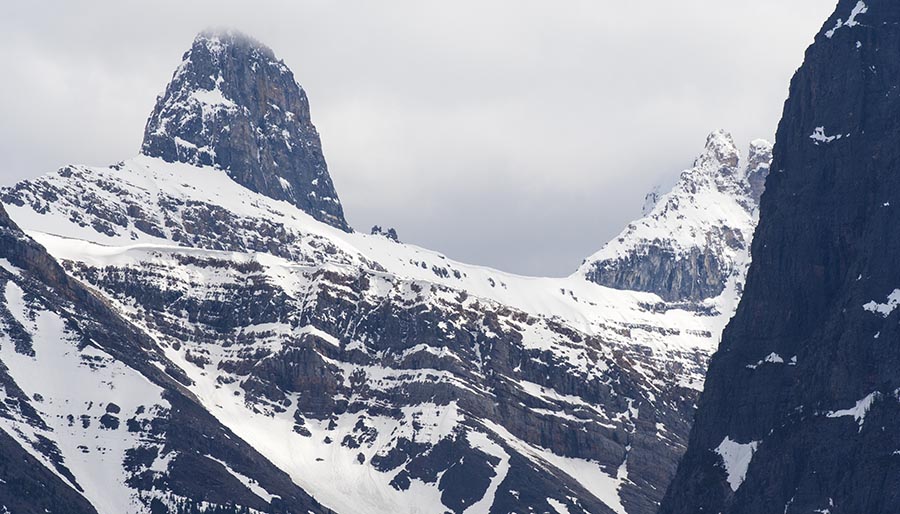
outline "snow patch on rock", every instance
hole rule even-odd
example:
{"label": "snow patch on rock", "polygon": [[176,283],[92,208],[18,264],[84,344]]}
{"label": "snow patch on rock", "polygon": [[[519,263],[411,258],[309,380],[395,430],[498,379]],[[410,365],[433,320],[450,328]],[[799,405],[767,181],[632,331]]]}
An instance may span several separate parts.
{"label": "snow patch on rock", "polygon": [[732,490],[736,492],[743,482],[746,476],[752,458],[759,444],[758,440],[747,443],[738,443],[727,436],[714,451],[722,458],[722,460],[727,476],[727,480]]}
{"label": "snow patch on rock", "polygon": [[786,361],[778,354],[773,352],[767,356],[759,361],[755,364],[748,364],[746,367],[750,369],[755,369],[760,366],[766,363],[778,364],[782,364]]}
{"label": "snow patch on rock", "polygon": [[819,126],[814,129],[813,133],[809,136],[815,143],[817,145],[820,143],[831,143],[831,142],[842,138],[842,134],[838,134],[830,136],[826,135],[825,128],[824,126]]}
{"label": "snow patch on rock", "polygon": [[900,304],[900,289],[896,289],[888,295],[886,303],[878,303],[873,300],[863,305],[863,309],[869,312],[879,314],[885,317],[889,316]]}
{"label": "snow patch on rock", "polygon": [[865,418],[875,400],[880,397],[880,393],[876,391],[857,401],[853,407],[846,409],[829,412],[825,415],[829,418],[835,418],[851,416],[856,420],[859,426],[859,430],[862,430]]}
{"label": "snow patch on rock", "polygon": [[830,39],[834,36],[835,32],[843,27],[847,27],[851,28],[859,25],[859,23],[856,19],[858,15],[868,12],[868,6],[861,0],[856,4],[846,22],[839,18],[836,23],[835,27],[825,32],[826,37]]}

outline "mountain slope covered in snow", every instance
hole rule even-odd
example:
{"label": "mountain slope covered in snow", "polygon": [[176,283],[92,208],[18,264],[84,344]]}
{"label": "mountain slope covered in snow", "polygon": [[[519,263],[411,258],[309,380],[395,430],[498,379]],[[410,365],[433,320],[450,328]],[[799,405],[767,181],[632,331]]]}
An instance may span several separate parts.
{"label": "mountain slope covered in snow", "polygon": [[[707,361],[736,302],[755,219],[754,172],[764,169],[764,145],[755,143],[750,166],[742,166],[729,135],[714,132],[691,180],[713,185],[679,203],[666,196],[667,215],[657,209],[637,226],[688,226],[692,216],[706,216],[690,226],[726,227],[705,242],[729,248],[730,267],[709,295],[673,301],[660,292],[613,289],[585,279],[585,268],[567,278],[524,277],[453,261],[436,252],[347,229],[336,194],[318,189],[332,183],[324,168],[292,167],[320,147],[306,111],[276,102],[260,109],[258,100],[301,89],[272,52],[242,35],[203,33],[196,41],[152,114],[142,155],[109,167],[72,166],[2,190],[0,197],[14,220],[64,266],[64,274],[147,343],[124,356],[113,354],[110,366],[125,366],[148,379],[146,406],[176,390],[192,408],[208,415],[208,426],[260,454],[260,472],[226,451],[193,458],[237,478],[252,495],[234,497],[232,502],[262,512],[302,511],[282,503],[289,497],[315,511],[385,513],[486,512],[654,513],[683,451]],[[30,369],[32,362],[16,353],[14,334],[0,339],[2,362],[13,371]],[[643,240],[626,230],[621,240],[635,242],[617,255],[634,257],[620,268],[642,274]],[[61,446],[91,435],[77,423],[52,433]],[[146,512],[139,489],[123,487],[118,494],[130,512]],[[700,211],[707,194],[732,207],[710,215]],[[243,168],[225,157],[242,152],[268,164]],[[298,117],[305,121],[284,136],[285,146],[268,136]],[[126,389],[129,379],[98,374],[85,377]],[[154,460],[152,472],[171,475],[177,460]],[[297,490],[265,482],[273,468]],[[67,379],[83,371],[74,363],[60,365],[59,376]],[[83,495],[99,512],[119,512],[87,493]],[[90,401],[92,391],[72,386],[67,394]],[[236,128],[246,122],[256,129],[240,136]],[[160,363],[137,367],[128,358]],[[271,189],[281,178],[291,186]]]}
{"label": "mountain slope covered in snow", "polygon": [[21,232],[0,206],[0,341],[0,384],[4,400],[0,405],[0,450],[6,458],[0,469],[0,501],[7,512],[195,512],[197,508],[226,513],[246,512],[234,507],[319,512],[328,512],[288,479],[286,475],[207,413],[183,385],[188,378],[159,352],[156,341],[129,323],[69,275],[40,246]]}

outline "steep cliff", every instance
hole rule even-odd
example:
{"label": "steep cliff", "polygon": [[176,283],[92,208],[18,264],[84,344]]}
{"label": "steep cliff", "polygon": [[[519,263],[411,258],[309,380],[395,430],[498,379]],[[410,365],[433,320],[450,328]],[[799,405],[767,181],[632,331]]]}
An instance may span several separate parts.
{"label": "steep cliff", "polygon": [[243,34],[231,31],[208,31],[197,36],[165,91],[159,98],[146,126],[141,154],[169,161],[219,167],[238,183],[272,198],[289,201],[316,219],[344,230],[349,229],[325,162],[318,133],[312,123],[308,99],[291,72],[268,47]]}
{"label": "steep cliff", "polygon": [[894,513],[900,511],[900,322],[900,269],[894,257],[900,245],[900,148],[900,4],[885,0],[842,0],[806,52],[805,61],[794,77],[777,134],[771,173],[766,185],[745,293],[711,364],[688,449],[660,512],[676,514],[691,512],[728,513]]}

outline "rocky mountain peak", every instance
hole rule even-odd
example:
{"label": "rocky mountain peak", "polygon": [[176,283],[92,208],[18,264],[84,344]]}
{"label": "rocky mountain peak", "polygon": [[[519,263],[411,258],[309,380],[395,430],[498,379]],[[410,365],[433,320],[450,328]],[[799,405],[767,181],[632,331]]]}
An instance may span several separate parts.
{"label": "rocky mountain peak", "polygon": [[694,168],[709,167],[712,165],[718,165],[723,168],[737,168],[740,160],[740,153],[734,142],[732,135],[724,130],[720,129],[712,132],[707,136],[704,153],[700,155],[694,164]]}
{"label": "rocky mountain peak", "polygon": [[307,96],[289,69],[269,48],[250,37],[231,29],[200,32],[184,56],[165,92],[160,96],[146,126],[141,153],[171,162],[181,162],[223,169],[235,181],[252,190],[296,205],[316,219],[344,230],[349,230],[323,155],[319,134],[312,123]]}
{"label": "rocky mountain peak", "polygon": [[751,144],[746,166],[742,165],[740,153],[731,135],[723,130],[716,130],[707,137],[703,153],[696,159],[692,168],[684,171],[671,191],[661,196],[657,189],[645,198],[643,217],[627,226],[617,237],[584,262],[580,271],[588,280],[614,288],[654,292],[664,300],[696,302],[715,297],[725,292],[730,282],[741,283],[745,271],[749,246],[755,225],[757,202],[764,186],[771,158],[771,144],[758,139]]}
{"label": "rocky mountain peak", "polygon": [[730,133],[723,130],[717,130],[710,133],[707,137],[704,150],[694,162],[693,167],[682,174],[681,184],[686,185],[693,189],[707,187],[737,194],[741,194],[746,187],[745,177],[741,170],[741,155]]}

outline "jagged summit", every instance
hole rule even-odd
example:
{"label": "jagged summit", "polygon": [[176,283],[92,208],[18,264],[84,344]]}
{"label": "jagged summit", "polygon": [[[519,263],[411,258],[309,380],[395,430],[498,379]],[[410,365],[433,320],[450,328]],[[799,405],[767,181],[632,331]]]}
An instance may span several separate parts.
{"label": "jagged summit", "polygon": [[711,179],[718,189],[741,195],[749,193],[755,208],[763,191],[772,158],[772,143],[763,139],[757,139],[750,142],[748,153],[743,167],[740,153],[730,133],[720,129],[710,133],[707,139],[704,153],[695,160],[693,168],[684,173],[694,175],[694,180],[700,178]]}
{"label": "jagged summit", "polygon": [[290,71],[271,49],[243,33],[232,30],[206,30],[197,36],[151,114],[146,126],[141,153],[168,161],[213,166],[224,170],[237,182],[252,190],[296,205],[317,219],[344,230],[350,230],[326,165],[318,132],[311,121],[308,98]]}
{"label": "jagged summit", "polygon": [[728,168],[719,168],[729,170],[737,167],[740,159],[740,154],[738,149],[731,134],[721,128],[712,132],[707,136],[704,153],[699,156],[695,161],[694,165],[695,169],[702,167],[706,167],[710,164],[717,164]]}
{"label": "jagged summit", "polygon": [[696,159],[692,168],[683,172],[671,192],[645,202],[644,217],[628,225],[621,234],[584,262],[579,272],[591,281],[614,288],[654,292],[667,301],[698,301],[718,296],[732,284],[737,291],[746,267],[748,249],[756,221],[756,210],[771,158],[771,143],[758,139],[751,144],[746,166],[742,166],[740,153],[731,135],[722,129],[708,135],[703,153]]}
{"label": "jagged summit", "polygon": [[[721,191],[741,196],[745,196],[751,188],[749,177],[754,174],[754,183],[763,170],[767,170],[771,157],[772,144],[760,138],[751,142],[746,161],[742,160],[741,154],[731,134],[724,130],[720,129],[710,133],[707,137],[704,152],[695,160],[692,168],[683,172],[679,185],[683,186],[687,184],[697,187],[701,183]],[[765,172],[761,178],[764,182]]]}
{"label": "jagged summit", "polygon": [[277,60],[273,50],[255,38],[239,30],[228,27],[210,27],[198,33],[194,40],[195,45],[199,41],[204,42],[210,47],[222,49],[229,47],[241,46],[258,51],[272,60]]}

